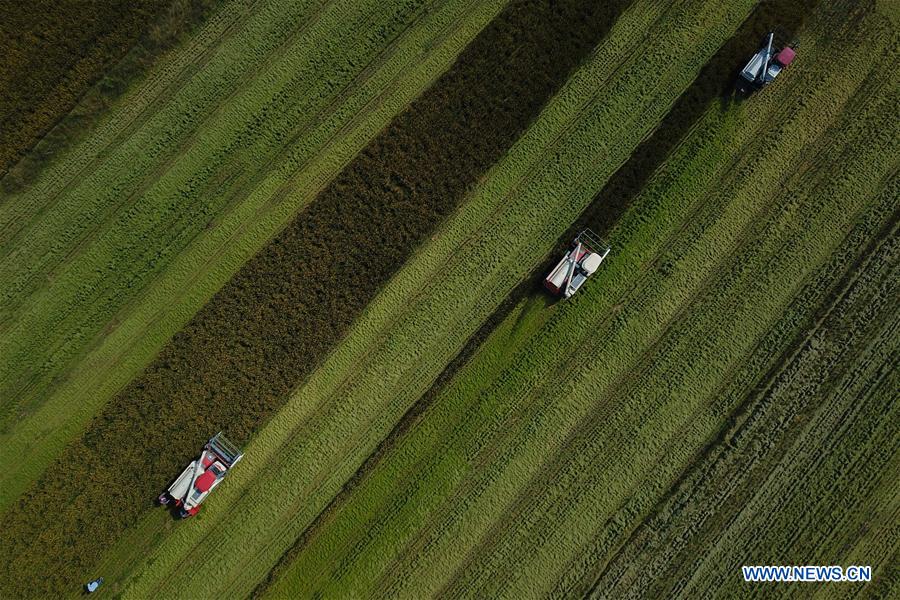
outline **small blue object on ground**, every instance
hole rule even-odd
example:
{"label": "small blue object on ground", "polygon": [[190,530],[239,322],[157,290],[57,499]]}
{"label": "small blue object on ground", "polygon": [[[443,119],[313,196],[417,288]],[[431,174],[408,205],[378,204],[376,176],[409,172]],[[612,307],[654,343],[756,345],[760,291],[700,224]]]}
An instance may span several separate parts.
{"label": "small blue object on ground", "polygon": [[98,589],[103,582],[103,578],[101,577],[86,584],[86,589],[88,593],[92,593]]}

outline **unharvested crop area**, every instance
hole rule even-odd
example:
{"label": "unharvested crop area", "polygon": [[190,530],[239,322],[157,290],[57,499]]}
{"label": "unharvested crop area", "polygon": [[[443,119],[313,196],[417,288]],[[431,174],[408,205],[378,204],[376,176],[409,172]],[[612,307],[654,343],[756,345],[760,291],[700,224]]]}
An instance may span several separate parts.
{"label": "unharvested crop area", "polygon": [[[67,1],[34,1],[25,11],[21,2],[5,0],[0,5],[0,122],[0,176],[4,173],[69,113],[95,82],[104,77],[103,85],[90,96],[91,107],[84,106],[41,150],[41,155],[50,152],[68,136],[75,135],[86,119],[93,117],[123,83],[123,78],[134,77],[178,36],[200,22],[213,8],[215,0],[136,0],[90,3]],[[24,167],[4,183],[8,187],[25,176]],[[125,65],[116,64],[130,53]]]}
{"label": "unharvested crop area", "polygon": [[[0,203],[1,350],[4,354],[0,515],[0,593],[5,596],[74,595],[89,577],[106,576],[105,592],[128,597],[178,597],[193,589],[224,597],[739,597],[756,591],[739,577],[742,564],[869,564],[875,575],[866,591],[896,594],[900,461],[897,404],[900,140],[897,13],[881,2],[689,0],[604,3],[550,0],[316,3],[232,0],[120,98],[71,151],[54,157],[34,181]],[[246,457],[195,517],[181,523],[151,502],[207,438],[220,429],[245,445]],[[537,285],[575,231],[586,225],[605,234],[614,250],[597,274],[569,301],[554,301]],[[775,83],[747,100],[731,94],[735,73],[769,28],[799,42],[797,60]],[[831,598],[850,588],[806,584],[812,593]],[[796,594],[788,584],[766,592]]]}

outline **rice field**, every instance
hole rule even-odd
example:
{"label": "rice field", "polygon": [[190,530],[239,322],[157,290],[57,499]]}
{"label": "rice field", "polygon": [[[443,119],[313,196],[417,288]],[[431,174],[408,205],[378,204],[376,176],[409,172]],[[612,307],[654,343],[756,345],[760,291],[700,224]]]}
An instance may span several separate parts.
{"label": "rice field", "polygon": [[[72,147],[51,156],[32,184],[3,192],[0,202],[0,445],[0,593],[5,597],[74,596],[88,579],[105,576],[104,593],[125,597],[235,597],[727,597],[798,594],[796,585],[744,583],[741,564],[870,564],[875,578],[868,584],[802,584],[810,596],[896,595],[900,510],[900,416],[897,412],[900,118],[897,15],[882,3],[811,0],[801,3],[742,0],[518,1],[299,2],[229,0],[125,91]],[[220,429],[242,442],[247,455],[196,517],[180,523],[152,502],[209,436]],[[578,229],[601,231],[613,247],[609,259],[573,298],[558,302],[540,289],[540,280]],[[798,59],[774,84],[747,100],[730,93],[735,74],[774,21],[798,43]]]}
{"label": "rice field", "polygon": [[[197,212],[186,215],[172,208],[185,201],[158,192],[168,205],[152,202],[133,168],[134,155],[147,153],[140,137],[159,135],[158,127],[183,127],[184,135],[196,136],[183,110],[197,111],[197,123],[205,123],[210,135],[223,135],[221,109],[212,103],[205,115],[197,110],[201,90],[226,106],[240,106],[239,99],[214,96],[226,87],[210,64],[199,70],[196,60],[221,56],[222,69],[235,69],[236,60],[217,44],[233,43],[232,54],[242,54],[249,42],[232,29],[246,15],[229,11],[232,22],[208,22],[206,32],[152,80],[133,94],[83,146],[62,157],[35,187],[3,204],[3,240],[4,308],[0,317],[4,360],[0,377],[5,402],[0,420],[0,439],[11,451],[2,455],[1,507],[16,497],[124,384],[134,377],[228,278],[311,198],[415,93],[441,70],[501,6],[497,3],[464,14],[465,2],[449,4],[403,38],[404,46],[387,48],[369,71],[362,63],[330,102],[322,96],[320,112],[298,126],[295,143],[281,152],[281,160],[232,193],[230,201],[213,188],[195,187]],[[96,206],[105,215],[102,228],[91,228],[96,213],[71,196],[80,192],[67,184],[86,170],[94,174],[85,187],[108,171],[110,176],[91,189],[125,189],[121,178],[130,178],[137,188],[123,205],[118,194],[109,193],[107,206]],[[179,185],[172,170],[182,164],[177,151],[158,159],[159,187],[170,180]],[[287,13],[276,6],[245,25],[284,26]],[[38,285],[31,256],[41,256],[52,282]],[[308,65],[323,57],[314,43],[305,41]],[[252,113],[234,122],[234,130],[253,131]],[[311,78],[310,86],[334,85],[324,75]],[[399,75],[410,80],[410,89],[395,85]],[[310,15],[292,2],[300,22]],[[246,69],[252,73],[257,65],[243,57]],[[29,244],[15,244],[17,236],[28,235]],[[405,69],[412,57],[418,58],[416,69]],[[42,245],[33,234],[40,233],[51,246]],[[239,83],[241,72],[232,74],[231,86]],[[183,88],[184,101],[169,88]],[[187,137],[182,152],[188,152],[193,143]],[[255,87],[244,94],[264,97]],[[31,233],[26,225],[29,214],[34,221]],[[252,28],[244,36],[262,35]]]}

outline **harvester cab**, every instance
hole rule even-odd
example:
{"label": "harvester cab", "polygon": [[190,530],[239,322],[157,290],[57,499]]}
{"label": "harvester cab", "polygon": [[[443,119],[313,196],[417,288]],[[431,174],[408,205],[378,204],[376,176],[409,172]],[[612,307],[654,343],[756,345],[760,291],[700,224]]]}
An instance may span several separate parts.
{"label": "harvester cab", "polygon": [[556,295],[568,298],[580,289],[584,283],[599,267],[610,251],[610,247],[591,231],[586,229],[576,236],[569,251],[562,258],[552,271],[546,276],[544,284],[546,288]]}
{"label": "harvester cab", "polygon": [[165,505],[172,503],[179,508],[179,517],[184,518],[197,514],[201,504],[222,480],[230,469],[243,457],[243,453],[220,432],[211,438],[204,447],[199,457],[191,462],[159,498],[160,504]]}
{"label": "harvester cab", "polygon": [[779,48],[775,38],[775,32],[770,32],[764,39],[762,46],[753,56],[741,72],[737,84],[738,92],[744,95],[749,95],[772,82],[794,59],[796,55],[795,49],[789,44]]}

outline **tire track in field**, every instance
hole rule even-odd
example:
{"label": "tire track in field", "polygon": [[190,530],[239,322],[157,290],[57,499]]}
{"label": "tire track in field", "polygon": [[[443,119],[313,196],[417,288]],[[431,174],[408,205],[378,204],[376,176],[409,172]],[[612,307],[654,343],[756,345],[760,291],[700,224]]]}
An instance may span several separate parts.
{"label": "tire track in field", "polygon": [[[825,348],[827,356],[817,356],[819,349],[804,349],[800,364],[794,367],[792,375],[780,382],[788,388],[787,397],[778,389],[759,400],[752,416],[762,422],[741,430],[736,442],[721,450],[723,465],[713,465],[716,470],[731,469],[724,477],[735,478],[734,471],[739,471],[736,484],[723,487],[720,482],[703,478],[692,491],[717,496],[713,509],[706,514],[688,515],[688,523],[694,522],[695,531],[680,535],[674,565],[684,565],[685,572],[693,575],[670,589],[683,596],[697,580],[708,580],[710,560],[721,553],[720,537],[739,535],[758,512],[760,497],[769,497],[765,505],[772,510],[772,521],[754,526],[761,539],[775,530],[787,534],[781,512],[808,483],[804,477],[791,477],[790,470],[796,470],[795,460],[813,456],[810,471],[825,474],[833,457],[859,445],[843,436],[862,425],[871,431],[860,419],[868,415],[869,423],[873,422],[871,409],[861,409],[884,382],[884,375],[890,372],[891,354],[896,354],[897,321],[882,300],[879,312],[864,306],[860,313],[850,315],[853,327],[860,326],[864,330],[835,356],[835,338],[844,338],[848,330],[847,315],[836,314],[837,329],[823,330],[812,340]],[[837,560],[844,551],[833,554],[836,535],[853,545],[868,534],[864,532],[854,540],[845,537],[856,528],[845,520],[855,518],[852,512],[828,513],[831,524],[810,521],[812,511],[821,512],[823,501],[833,505],[835,498],[825,493],[790,523],[791,534],[777,544],[779,556],[809,555],[811,548],[798,548],[797,544],[811,535],[818,537],[814,552]],[[828,488],[846,485],[848,472],[857,480],[851,495],[842,496],[840,502],[846,506],[858,505],[860,491],[874,484],[883,474],[871,455],[860,466],[858,453],[855,465],[848,465],[828,484]],[[775,549],[775,545],[762,546],[749,543],[740,553],[764,559]],[[711,524],[723,524],[716,539],[708,540]],[[877,565],[882,557],[866,553],[866,564]],[[690,552],[702,543],[703,552]],[[781,434],[773,441],[771,431]],[[662,535],[670,535],[663,524]],[[788,502],[773,503],[777,497]],[[735,461],[742,465],[735,470]],[[809,365],[816,370],[810,374]]]}
{"label": "tire track in field", "polygon": [[[655,522],[662,518],[663,512],[674,503],[681,506],[692,493],[686,490],[696,476],[706,480],[708,476],[701,473],[709,463],[718,461],[717,453],[733,451],[733,440],[742,435],[742,429],[748,426],[749,401],[738,402],[725,418],[723,427],[696,454],[696,458],[690,461],[687,468],[675,479],[667,491],[633,529],[614,552],[609,555],[603,566],[592,575],[589,569],[582,568],[586,579],[575,582],[566,582],[566,576],[560,578],[555,589],[560,593],[594,594],[599,589],[608,590],[618,579],[617,575],[625,562],[631,566],[634,561],[625,555],[627,549],[643,538],[655,535]],[[773,381],[790,368],[789,358],[818,331],[823,321],[831,312],[834,306],[831,302],[836,297],[843,297],[855,277],[853,273],[860,264],[868,260],[878,240],[858,251],[839,282],[831,276],[849,264],[843,260],[836,261],[838,269],[830,265],[816,278],[810,278],[803,293],[794,302],[802,307],[818,305],[819,309],[811,308],[816,314],[806,319],[807,325],[792,323],[787,318],[787,326],[795,332],[795,339],[802,337],[804,341],[798,347],[796,343],[783,351],[778,357],[768,359],[763,376],[746,385],[733,382],[722,386],[721,394],[734,395],[728,388],[738,388],[749,397],[768,393]],[[766,347],[779,342],[773,333],[780,329],[776,326],[765,335],[749,355],[761,355]],[[830,291],[817,295],[823,277],[831,280]],[[729,489],[737,488],[737,482],[733,479],[726,482]],[[616,509],[617,513],[627,508],[627,502]],[[664,558],[654,555],[656,562],[661,564]],[[674,570],[673,564],[667,561],[666,568]],[[575,562],[587,562],[586,557]],[[596,544],[604,543],[598,538]]]}
{"label": "tire track in field", "polygon": [[[248,264],[166,347],[153,365],[105,408],[80,439],[64,451],[59,464],[92,470],[94,485],[86,485],[78,473],[50,468],[55,478],[44,477],[4,518],[4,552],[13,555],[4,565],[9,572],[20,574],[19,584],[38,590],[64,589],[106,536],[131,524],[160,485],[211,430],[224,429],[242,441],[272,413],[321,356],[346,330],[353,318],[413,248],[453,207],[471,182],[504,152],[596,41],[594,4],[536,2],[512,6],[463,52],[456,65],[361,154],[290,226]],[[44,546],[40,532],[78,540],[77,547]],[[91,538],[86,537],[81,516],[91,514]],[[359,234],[374,235],[373,243],[360,245]],[[442,204],[421,205],[420,193]],[[23,582],[20,577],[42,573],[41,580]],[[368,264],[369,272],[356,272],[358,264]],[[20,544],[30,546],[33,552],[19,553]],[[435,138],[421,135],[434,130]]]}

